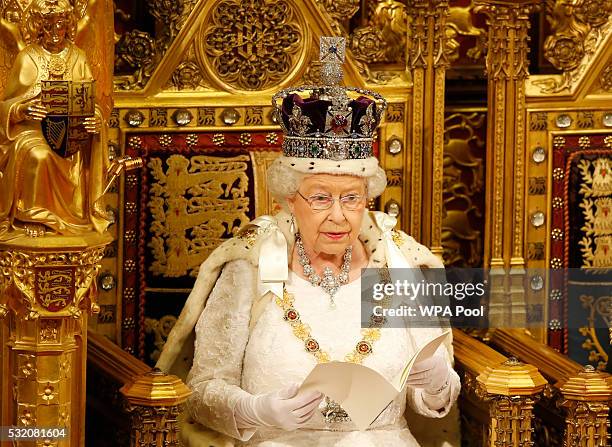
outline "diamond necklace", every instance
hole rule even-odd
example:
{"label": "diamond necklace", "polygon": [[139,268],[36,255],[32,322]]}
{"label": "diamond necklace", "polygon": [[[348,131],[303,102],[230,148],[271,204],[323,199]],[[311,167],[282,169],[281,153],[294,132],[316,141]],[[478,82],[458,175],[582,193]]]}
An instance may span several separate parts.
{"label": "diamond necklace", "polygon": [[347,247],[343,256],[344,261],[341,267],[340,272],[336,277],[330,267],[325,267],[323,271],[323,279],[317,274],[312,266],[309,258],[306,253],[299,231],[296,235],[296,242],[299,261],[303,268],[303,273],[314,286],[321,286],[325,292],[329,294],[330,298],[330,307],[335,308],[334,296],[341,285],[348,283],[351,259],[352,261],[352,246]]}

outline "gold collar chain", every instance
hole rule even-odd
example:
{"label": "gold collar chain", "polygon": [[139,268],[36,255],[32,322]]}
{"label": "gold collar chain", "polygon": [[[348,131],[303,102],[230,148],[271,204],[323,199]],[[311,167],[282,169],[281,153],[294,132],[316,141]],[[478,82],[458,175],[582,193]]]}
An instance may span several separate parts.
{"label": "gold collar chain", "polygon": [[[283,287],[283,298],[275,297],[276,304],[283,309],[284,313],[283,318],[291,325],[293,333],[296,337],[304,342],[305,350],[313,354],[319,363],[325,363],[330,361],[330,356],[326,351],[322,350],[318,341],[312,337],[310,326],[302,321],[299,313],[294,306],[294,296]],[[380,338],[380,328],[384,323],[383,317],[373,317],[369,328],[361,328],[361,334],[362,338],[357,343],[353,351],[349,353],[345,356],[345,360],[349,362],[361,364],[364,358],[371,354],[373,350],[373,343]]]}
{"label": "gold collar chain", "polygon": [[[330,355],[321,349],[319,342],[312,336],[310,326],[302,321],[299,313],[294,306],[295,297],[283,285],[283,298],[276,297],[275,302],[283,311],[283,318],[291,325],[293,333],[296,337],[304,342],[305,349],[315,357],[319,363],[325,363],[330,361]],[[373,352],[373,345],[380,337],[381,333],[380,329],[386,322],[386,318],[371,314],[369,327],[361,329],[361,338],[350,353],[346,354],[344,361],[361,364],[365,358]],[[326,396],[324,407],[321,412],[327,424],[350,422],[350,418],[344,409],[336,402]],[[386,267],[380,270],[382,280],[390,281],[389,271]],[[380,302],[385,309],[390,300],[388,295]],[[336,429],[335,425],[331,425],[332,430]]]}
{"label": "gold collar chain", "polygon": [[[283,298],[277,297],[275,299],[276,304],[283,310],[283,318],[291,325],[293,333],[296,337],[304,342],[304,346],[307,351],[314,355],[319,363],[330,362],[330,356],[326,351],[322,350],[318,341],[312,336],[310,326],[302,321],[299,313],[294,305],[295,299],[293,295],[283,285]],[[372,314],[370,318],[370,322],[369,327],[360,329],[362,338],[356,344],[354,350],[349,353],[345,356],[345,361],[361,364],[365,358],[373,352],[373,345],[380,337],[380,328],[387,322],[385,317]],[[390,277],[388,268],[378,269],[382,280],[386,282],[390,281]],[[387,294],[384,299],[380,301],[383,308],[386,308],[391,298]]]}

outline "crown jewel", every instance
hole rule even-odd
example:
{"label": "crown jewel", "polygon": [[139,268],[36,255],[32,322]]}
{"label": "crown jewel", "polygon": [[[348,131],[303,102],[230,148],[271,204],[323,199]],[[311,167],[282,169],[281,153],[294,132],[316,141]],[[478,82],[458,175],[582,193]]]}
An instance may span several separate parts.
{"label": "crown jewel", "polygon": [[373,155],[372,147],[377,129],[387,105],[386,101],[380,94],[360,88],[339,86],[343,76],[342,64],[345,58],[346,43],[344,38],[336,37],[321,37],[320,45],[321,79],[323,86],[305,86],[285,89],[274,95],[272,101],[285,136],[283,143],[283,151],[285,156],[339,160],[368,158]]}

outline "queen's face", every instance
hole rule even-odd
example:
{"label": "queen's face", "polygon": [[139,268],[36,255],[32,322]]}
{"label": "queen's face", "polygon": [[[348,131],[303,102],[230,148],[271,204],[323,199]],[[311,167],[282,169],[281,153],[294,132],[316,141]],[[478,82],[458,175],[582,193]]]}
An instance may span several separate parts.
{"label": "queen's face", "polygon": [[42,46],[47,50],[51,52],[60,52],[65,46],[65,39],[67,34],[69,23],[68,18],[63,14],[46,14],[42,20]]}
{"label": "queen's face", "polygon": [[[294,214],[299,231],[306,249],[312,251],[317,254],[321,253],[335,255],[342,254],[348,246],[356,242],[359,234],[366,206],[367,198],[366,184],[363,178],[347,175],[316,174],[305,178],[294,196],[288,198],[288,205],[290,210]],[[314,199],[320,204],[330,197],[334,197],[334,201],[331,207],[325,210],[314,210],[308,202]],[[339,197],[343,197],[345,201],[355,200],[355,196],[359,196],[350,208],[341,205]]]}

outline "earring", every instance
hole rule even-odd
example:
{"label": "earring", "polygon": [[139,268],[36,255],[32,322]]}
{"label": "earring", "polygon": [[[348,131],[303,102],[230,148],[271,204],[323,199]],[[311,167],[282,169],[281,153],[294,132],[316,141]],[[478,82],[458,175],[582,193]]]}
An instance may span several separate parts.
{"label": "earring", "polygon": [[295,219],[293,214],[291,214],[290,228],[290,232],[293,234],[297,233],[296,232],[296,226]]}

